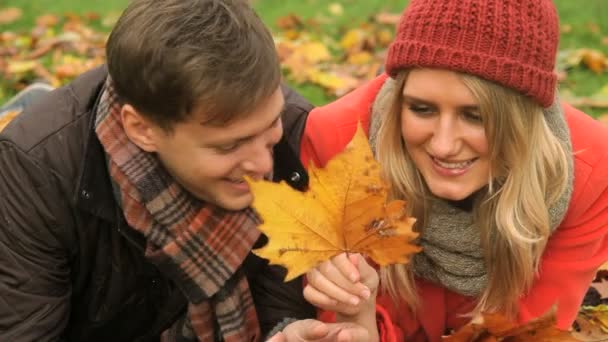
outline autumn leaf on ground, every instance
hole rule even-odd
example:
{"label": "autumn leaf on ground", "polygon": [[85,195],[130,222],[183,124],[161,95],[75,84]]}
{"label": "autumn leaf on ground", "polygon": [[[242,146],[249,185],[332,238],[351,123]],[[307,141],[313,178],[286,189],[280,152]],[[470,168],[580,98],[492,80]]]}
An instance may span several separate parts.
{"label": "autumn leaf on ground", "polygon": [[550,310],[548,313],[536,319],[521,325],[514,323],[503,316],[495,313],[489,314],[483,314],[468,324],[462,327],[451,335],[442,337],[442,341],[447,342],[476,342],[499,341],[520,342],[518,341],[541,342],[560,342],[579,341],[568,331],[561,330],[555,327],[556,320],[554,310]]}
{"label": "autumn leaf on ground", "polygon": [[583,306],[579,312],[575,322],[575,331],[573,335],[582,341],[608,341],[608,305],[603,304],[596,306]]}
{"label": "autumn leaf on ground", "polygon": [[379,164],[374,160],[368,141],[363,131],[360,127],[353,139],[343,152],[328,162],[325,168],[311,166],[309,170],[309,189],[305,192],[296,191],[284,182],[278,183],[248,180],[254,196],[253,206],[264,222],[259,228],[270,238],[267,245],[253,252],[259,256],[287,268],[286,282],[306,272],[317,264],[343,252],[365,254],[380,266],[399,263],[407,263],[411,255],[421,250],[411,242],[419,235],[411,231],[415,219],[405,215],[405,201],[392,201],[387,203],[388,186],[381,180]]}
{"label": "autumn leaf on ground", "polygon": [[22,10],[18,8],[12,7],[8,8],[3,8],[5,9],[0,8],[0,24],[9,24],[21,18],[22,14]]}

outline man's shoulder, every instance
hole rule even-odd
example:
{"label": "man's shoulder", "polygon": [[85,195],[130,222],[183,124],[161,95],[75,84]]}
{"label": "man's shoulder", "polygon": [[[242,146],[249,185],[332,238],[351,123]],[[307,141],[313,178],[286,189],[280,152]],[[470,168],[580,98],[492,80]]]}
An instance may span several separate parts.
{"label": "man's shoulder", "polygon": [[84,74],[69,84],[46,94],[40,99],[28,107],[9,124],[0,135],[0,153],[11,153],[15,158],[28,159],[63,179],[71,182],[77,179],[87,142],[92,130],[91,125],[94,113],[94,105],[106,75],[105,68],[98,68]]}
{"label": "man's shoulder", "polygon": [[[54,137],[60,138],[59,143],[68,143],[64,139],[70,139],[66,135],[74,124],[87,119],[94,105],[107,74],[106,68],[102,66],[83,74],[70,83],[41,96],[39,100],[24,109],[23,113],[17,116],[2,132],[0,136],[0,141],[9,141],[21,149],[29,152]],[[76,127],[75,133],[80,134],[84,133],[80,127]]]}

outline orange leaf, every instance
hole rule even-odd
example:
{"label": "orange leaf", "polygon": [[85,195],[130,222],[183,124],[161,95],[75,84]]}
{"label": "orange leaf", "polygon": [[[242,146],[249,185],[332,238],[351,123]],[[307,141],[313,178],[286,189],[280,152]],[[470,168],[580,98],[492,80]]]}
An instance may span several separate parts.
{"label": "orange leaf", "polygon": [[585,49],[582,53],[582,60],[583,64],[587,66],[591,70],[599,74],[603,72],[608,66],[608,60],[604,54],[597,50]]}
{"label": "orange leaf", "polygon": [[292,13],[288,14],[288,15],[278,18],[276,23],[277,27],[283,30],[287,30],[300,28],[304,25],[303,24],[302,20],[296,15]]}
{"label": "orange leaf", "polygon": [[9,7],[9,8],[0,9],[0,24],[9,24],[14,22],[19,19],[22,15],[22,13],[21,9],[13,7]]}
{"label": "orange leaf", "polygon": [[448,342],[480,342],[484,341],[535,342],[542,342],[547,341],[562,342],[579,341],[568,331],[561,330],[555,327],[556,320],[553,308],[546,314],[525,324],[519,325],[499,314],[494,313],[482,315],[449,336],[444,336],[442,340]]}
{"label": "orange leaf", "polygon": [[254,195],[253,206],[264,221],[260,228],[270,239],[267,245],[253,252],[259,256],[287,268],[286,282],[308,271],[319,263],[343,252],[365,254],[381,266],[399,263],[407,263],[412,254],[421,250],[411,242],[418,236],[411,229],[415,219],[405,215],[405,201],[392,201],[387,204],[388,186],[381,180],[379,165],[374,159],[366,137],[360,126],[353,139],[343,152],[328,162],[326,168],[309,167],[310,182],[308,192],[299,192],[284,183],[277,183],[247,179]]}

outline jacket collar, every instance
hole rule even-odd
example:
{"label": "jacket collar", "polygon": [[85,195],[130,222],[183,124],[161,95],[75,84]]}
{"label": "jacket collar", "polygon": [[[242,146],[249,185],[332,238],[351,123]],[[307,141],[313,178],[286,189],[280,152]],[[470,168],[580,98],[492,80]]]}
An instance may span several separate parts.
{"label": "jacket collar", "polygon": [[[93,215],[115,224],[117,218],[116,213],[117,206],[113,196],[111,183],[105,158],[105,153],[101,144],[98,139],[94,129],[96,112],[106,77],[103,77],[96,92],[96,98],[88,113],[88,122],[84,152],[80,169],[81,170],[74,198],[77,207]],[[104,71],[107,76],[107,71]]]}

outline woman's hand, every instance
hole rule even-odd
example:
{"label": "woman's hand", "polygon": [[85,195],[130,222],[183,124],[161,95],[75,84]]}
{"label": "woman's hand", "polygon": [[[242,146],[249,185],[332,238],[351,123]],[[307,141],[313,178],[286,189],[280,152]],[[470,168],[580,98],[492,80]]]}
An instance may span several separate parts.
{"label": "woman's hand", "polygon": [[312,304],[324,310],[331,311],[348,316],[357,315],[364,311],[371,311],[375,314],[375,301],[379,280],[377,271],[367,263],[364,257],[359,254],[349,254],[343,253],[325,262],[307,273],[307,284],[304,290],[304,297]]}

